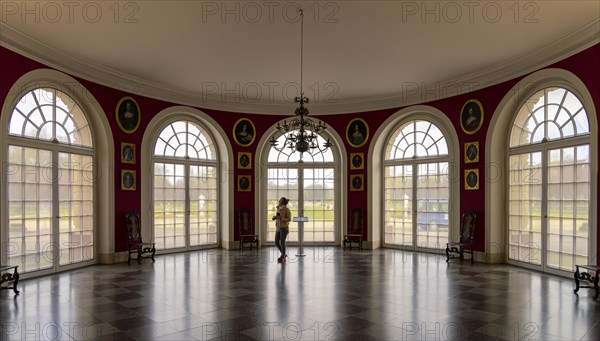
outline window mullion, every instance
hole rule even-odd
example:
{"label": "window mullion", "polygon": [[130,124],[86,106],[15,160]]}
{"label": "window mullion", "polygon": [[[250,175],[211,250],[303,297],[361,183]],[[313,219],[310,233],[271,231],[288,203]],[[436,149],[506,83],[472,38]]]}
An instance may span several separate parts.
{"label": "window mullion", "polygon": [[51,141],[55,142],[56,140],[57,142],[56,126],[57,124],[56,120],[56,116],[57,100],[56,89],[53,89],[52,94],[52,120],[51,124],[52,128],[52,137]]}
{"label": "window mullion", "polygon": [[417,187],[418,183],[418,164],[415,162],[411,162],[412,172],[412,198],[413,202],[412,219],[412,248],[416,250],[417,244],[417,235],[418,231],[417,230],[418,200],[419,200]]}
{"label": "window mullion", "polygon": [[548,239],[549,212],[548,195],[548,159],[549,148],[543,147],[541,151],[541,163],[542,161],[541,169],[544,170],[541,175],[542,177],[542,190],[541,207],[543,214],[542,219],[541,234],[540,259],[542,268],[545,272],[547,269],[547,261]]}
{"label": "window mullion", "polygon": [[[185,190],[184,197],[185,202],[184,206],[185,214],[184,222],[185,226],[184,228],[186,236],[185,237],[186,245],[186,249],[189,249],[190,245],[190,213],[190,168],[191,166],[189,161],[185,161],[184,176]],[[187,140],[187,133],[186,138]]]}
{"label": "window mullion", "polygon": [[52,269],[57,270],[59,266],[60,248],[60,220],[64,218],[60,216],[59,181],[55,180],[60,178],[58,160],[58,151],[53,147],[52,154],[52,179],[54,179],[52,182],[52,227],[51,229],[53,245],[52,250],[53,255],[52,260]]}
{"label": "window mullion", "polygon": [[544,136],[543,141],[547,141],[548,139],[548,91],[546,88],[544,91],[544,123],[543,121],[544,129]]}

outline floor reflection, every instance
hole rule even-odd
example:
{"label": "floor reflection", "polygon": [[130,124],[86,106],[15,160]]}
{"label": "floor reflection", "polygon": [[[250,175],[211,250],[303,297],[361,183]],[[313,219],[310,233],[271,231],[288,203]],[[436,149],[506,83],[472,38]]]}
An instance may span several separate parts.
{"label": "floor reflection", "polygon": [[0,340],[44,339],[69,340],[213,340],[327,340],[336,339],[359,340],[513,340],[529,339],[548,340],[600,340],[600,300],[593,301],[590,290],[582,289],[578,295],[573,294],[574,280],[506,265],[445,263],[445,256],[386,249],[343,252],[340,248],[305,248],[306,257],[291,256],[285,264],[277,264],[276,249],[266,247],[258,251],[240,251],[211,250],[158,256],[155,263],[98,265],[44,277],[22,280],[20,284],[21,294],[15,297],[10,290],[0,290]]}

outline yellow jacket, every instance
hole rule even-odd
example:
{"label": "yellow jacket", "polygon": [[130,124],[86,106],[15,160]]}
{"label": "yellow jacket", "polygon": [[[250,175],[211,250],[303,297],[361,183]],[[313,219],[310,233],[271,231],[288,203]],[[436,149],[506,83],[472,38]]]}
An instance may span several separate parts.
{"label": "yellow jacket", "polygon": [[279,218],[277,221],[277,227],[282,228],[288,228],[291,220],[291,213],[290,209],[285,206],[284,207],[278,208]]}

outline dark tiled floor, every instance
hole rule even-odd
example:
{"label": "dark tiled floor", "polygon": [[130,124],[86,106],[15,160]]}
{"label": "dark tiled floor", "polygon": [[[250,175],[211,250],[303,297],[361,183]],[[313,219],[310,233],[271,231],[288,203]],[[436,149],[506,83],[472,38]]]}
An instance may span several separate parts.
{"label": "dark tiled floor", "polygon": [[257,340],[579,340],[600,340],[600,299],[594,302],[589,289],[582,289],[579,295],[573,294],[573,280],[505,265],[446,263],[444,256],[385,249],[343,252],[338,248],[307,248],[305,258],[292,257],[286,265],[276,264],[275,248],[264,248],[259,252],[214,250],[159,256],[155,263],[100,265],[44,277],[25,280],[20,283],[21,295],[14,297],[11,290],[0,291],[0,340]]}

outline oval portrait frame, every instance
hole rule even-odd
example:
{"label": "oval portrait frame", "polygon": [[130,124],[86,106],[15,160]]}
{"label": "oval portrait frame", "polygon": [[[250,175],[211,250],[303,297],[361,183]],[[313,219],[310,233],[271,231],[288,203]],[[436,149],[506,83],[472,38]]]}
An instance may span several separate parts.
{"label": "oval portrait frame", "polygon": [[[346,131],[346,137],[347,141],[351,146],[356,148],[364,146],[368,140],[369,136],[369,128],[367,122],[361,118],[355,118],[350,121],[347,126]],[[357,129],[353,127],[359,127]]]}
{"label": "oval portrait frame", "polygon": [[[135,100],[129,96],[125,96],[119,100],[116,106],[115,113],[116,120],[119,127],[122,131],[128,134],[132,134],[138,129],[140,122],[140,110],[139,106]],[[126,106],[130,103],[134,104],[133,105],[133,112],[132,113],[134,116],[130,118],[125,117]]]}
{"label": "oval portrait frame", "polygon": [[464,189],[467,190],[475,190],[479,189],[479,170],[477,169],[466,169],[464,172]]}
{"label": "oval portrait frame", "polygon": [[[256,137],[256,131],[255,127],[253,123],[250,119],[246,118],[241,118],[236,121],[233,127],[233,137],[235,142],[239,145],[243,147],[247,147],[251,145],[254,141]],[[250,131],[244,129],[244,124],[249,124]],[[248,125],[245,126],[248,127]],[[250,134],[250,136],[247,135]]]}
{"label": "oval portrait frame", "polygon": [[483,123],[484,117],[484,111],[481,102],[475,99],[469,99],[463,106],[461,110],[460,119],[460,124],[463,131],[467,134],[471,135],[476,133],[481,127]]}
{"label": "oval portrait frame", "polygon": [[473,142],[469,142],[464,144],[464,162],[467,163],[474,163],[479,162],[479,143],[480,142],[477,141]]}

